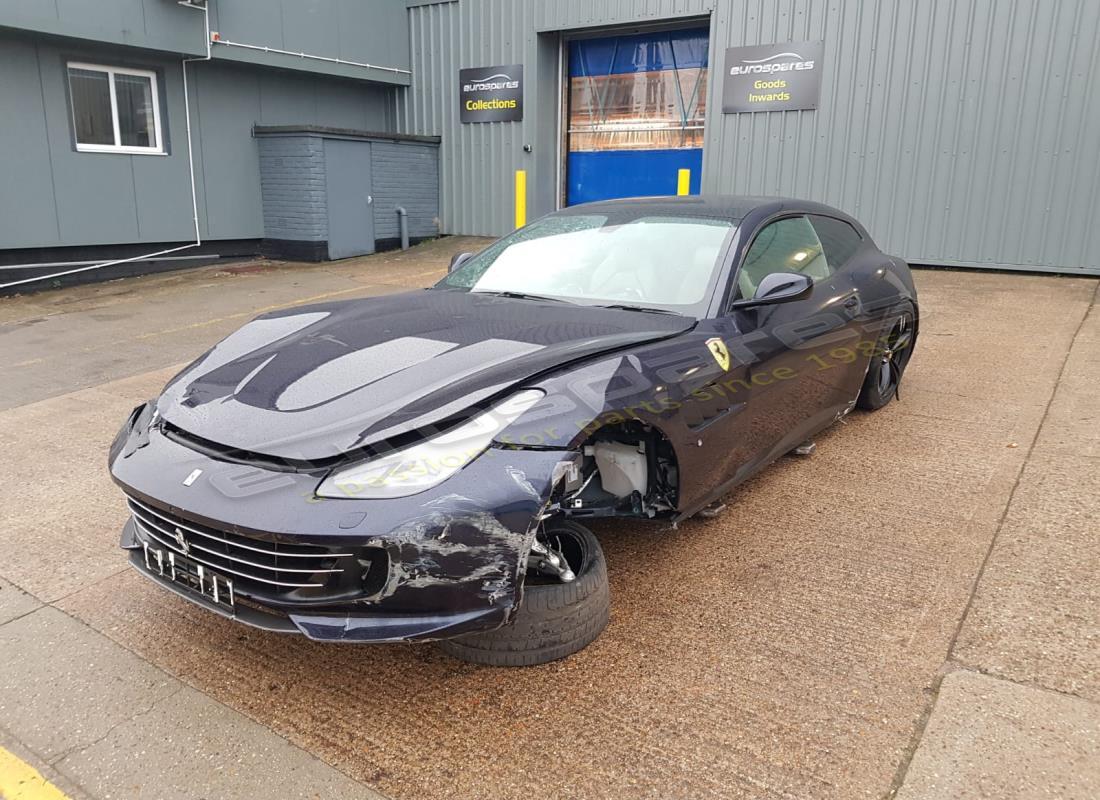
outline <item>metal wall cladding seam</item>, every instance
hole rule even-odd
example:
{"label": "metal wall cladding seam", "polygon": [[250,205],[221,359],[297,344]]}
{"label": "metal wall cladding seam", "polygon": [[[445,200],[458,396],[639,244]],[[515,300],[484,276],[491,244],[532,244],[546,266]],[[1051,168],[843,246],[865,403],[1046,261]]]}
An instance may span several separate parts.
{"label": "metal wall cladding seam", "polygon": [[8,189],[0,189],[0,247],[28,241],[57,241],[62,237],[54,190],[54,176],[48,136],[50,119],[46,105],[37,44],[31,40],[0,36],[0,105],[5,123],[0,127],[0,172]]}
{"label": "metal wall cladding seam", "polygon": [[[99,0],[95,2],[42,2],[38,0],[7,1],[0,3],[0,24],[7,28],[94,42],[189,55],[202,55],[205,51],[203,15],[164,0]],[[259,4],[265,0],[250,0]]]}
{"label": "metal wall cladding seam", "polygon": [[[441,135],[442,228],[445,232],[499,234],[508,230],[512,212],[512,172],[527,167],[529,186],[556,180],[551,170],[536,171],[521,146],[539,127],[558,124],[530,100],[537,84],[554,86],[557,76],[536,74],[536,40],[540,31],[581,30],[710,14],[711,62],[702,191],[794,196],[827,202],[860,217],[882,248],[919,263],[1100,273],[1100,159],[1095,158],[1095,133],[1100,127],[1100,4],[1093,0],[931,0],[921,3],[886,0],[645,0],[460,0],[409,9],[414,81],[398,100],[398,125],[407,132]],[[825,41],[822,93],[818,110],[726,115],[720,113],[726,47],[814,39]],[[462,126],[458,121],[456,85],[459,67],[515,63],[525,64],[525,121]],[[551,210],[533,205],[529,217]]]}
{"label": "metal wall cladding seam", "polygon": [[[210,28],[219,32],[223,40],[301,52],[407,70],[409,60],[404,3],[394,0],[309,0],[209,0]],[[200,56],[206,52],[203,15],[169,0],[97,0],[93,2],[58,2],[43,0],[0,1],[0,25],[7,28],[174,54]],[[215,58],[257,64],[289,70],[361,79],[367,76],[380,83],[406,85],[409,76],[387,70],[368,71],[361,68],[276,53],[219,46],[215,47]]]}
{"label": "metal wall cladding seam", "polygon": [[[396,2],[364,2],[356,0],[233,0],[229,2],[210,0],[211,28],[219,32],[223,40],[359,62],[400,69],[409,69],[408,42],[405,29],[406,20],[403,5]],[[359,79],[366,77],[384,83],[407,81],[407,77],[385,70],[371,71],[322,61],[302,59],[288,54],[270,53],[220,46],[215,48],[215,58],[244,61],[278,68],[320,73]]]}

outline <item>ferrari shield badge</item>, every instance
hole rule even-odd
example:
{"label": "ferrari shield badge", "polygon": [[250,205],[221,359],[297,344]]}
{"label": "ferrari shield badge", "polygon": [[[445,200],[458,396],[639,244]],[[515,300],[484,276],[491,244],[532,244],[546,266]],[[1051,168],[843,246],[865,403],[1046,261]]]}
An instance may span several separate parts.
{"label": "ferrari shield badge", "polygon": [[708,349],[711,353],[718,364],[723,370],[728,371],[730,366],[730,359],[729,352],[723,340],[719,337],[708,339],[705,343]]}

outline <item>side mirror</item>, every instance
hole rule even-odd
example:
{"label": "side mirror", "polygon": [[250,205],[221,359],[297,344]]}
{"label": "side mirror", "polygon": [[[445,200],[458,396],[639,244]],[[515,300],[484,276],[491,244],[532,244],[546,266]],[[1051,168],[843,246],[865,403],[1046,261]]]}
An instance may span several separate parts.
{"label": "side mirror", "polygon": [[474,254],[470,252],[464,252],[453,255],[448,270],[449,273],[454,271],[471,258],[472,258]]}
{"label": "side mirror", "polygon": [[769,305],[799,300],[809,296],[813,288],[813,279],[804,274],[791,272],[779,272],[766,275],[761,281],[751,299],[738,300],[731,304],[731,308],[736,309]]}

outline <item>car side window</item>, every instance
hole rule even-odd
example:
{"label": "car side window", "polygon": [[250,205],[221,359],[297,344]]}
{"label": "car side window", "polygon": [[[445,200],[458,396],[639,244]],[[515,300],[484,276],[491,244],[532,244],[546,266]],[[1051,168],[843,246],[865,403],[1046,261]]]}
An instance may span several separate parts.
{"label": "car side window", "polygon": [[848,223],[838,219],[823,216],[811,215],[810,219],[822,245],[829,263],[834,270],[841,269],[860,248],[863,241],[861,235]]}
{"label": "car side window", "polygon": [[764,276],[778,272],[800,272],[811,277],[815,283],[828,278],[833,272],[814,227],[805,216],[783,218],[768,224],[760,230],[746,253],[738,275],[738,296],[743,299],[751,299]]}

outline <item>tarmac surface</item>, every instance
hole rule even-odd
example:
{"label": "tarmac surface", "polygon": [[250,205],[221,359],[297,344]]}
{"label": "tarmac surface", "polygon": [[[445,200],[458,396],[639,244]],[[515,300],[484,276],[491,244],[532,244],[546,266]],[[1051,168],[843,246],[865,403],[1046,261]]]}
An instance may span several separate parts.
{"label": "tarmac surface", "polygon": [[131,407],[154,394],[186,362],[262,310],[310,301],[383,294],[429,284],[442,274],[451,253],[480,246],[480,240],[450,238],[389,254],[318,265],[265,262],[152,276],[0,300],[0,742],[73,797],[607,798],[975,798],[1100,796],[1100,365],[1100,315],[1096,279],[919,270],[922,333],[898,401],[873,414],[856,412],[820,437],[813,457],[783,459],[731,495],[723,515],[679,526],[619,522],[594,525],[607,553],[613,600],[611,624],[599,640],[574,657],[534,669],[493,669],[460,664],[430,646],[336,646],[247,629],[194,607],[130,571],[116,542],[127,512],[105,469],[106,448]]}

